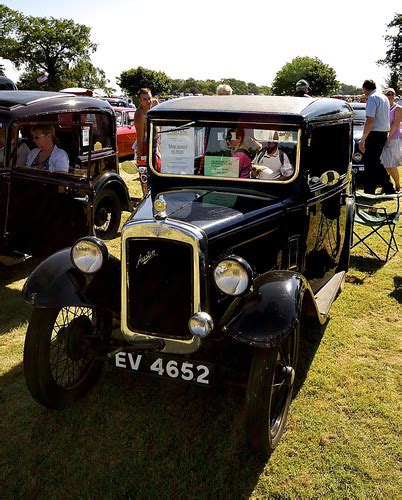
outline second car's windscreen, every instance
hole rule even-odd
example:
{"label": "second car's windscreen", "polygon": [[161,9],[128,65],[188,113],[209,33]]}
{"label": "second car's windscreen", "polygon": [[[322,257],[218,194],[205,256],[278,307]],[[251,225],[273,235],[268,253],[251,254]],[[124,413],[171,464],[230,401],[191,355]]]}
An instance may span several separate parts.
{"label": "second car's windscreen", "polygon": [[241,179],[275,181],[290,181],[295,175],[297,171],[298,130],[284,130],[236,126],[198,126],[194,124],[178,124],[173,124],[153,127],[153,168],[161,174],[187,176],[200,176],[227,179]]}

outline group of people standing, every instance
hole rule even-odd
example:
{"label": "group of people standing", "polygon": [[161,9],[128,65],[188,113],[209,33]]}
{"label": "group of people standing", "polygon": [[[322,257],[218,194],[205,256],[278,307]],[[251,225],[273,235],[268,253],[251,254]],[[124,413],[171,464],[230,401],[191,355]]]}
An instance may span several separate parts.
{"label": "group of people standing", "polygon": [[[377,185],[381,185],[384,194],[392,194],[400,190],[400,184],[398,168],[400,161],[400,125],[402,118],[402,107],[395,102],[396,94],[393,88],[387,88],[384,94],[378,91],[374,80],[365,80],[363,84],[363,93],[367,97],[366,112],[366,119],[361,140],[359,146],[360,151],[364,154],[363,159],[365,166],[364,192],[370,194],[375,194]],[[395,182],[395,188],[392,184],[389,173]]]}
{"label": "group of people standing", "polygon": [[[378,91],[374,80],[365,80],[363,84],[363,92],[367,99],[366,110],[366,119],[362,136],[359,147],[364,156],[365,171],[364,192],[374,195],[377,185],[381,185],[384,194],[391,194],[400,191],[400,182],[398,168],[400,161],[400,123],[402,119],[402,107],[395,102],[397,92],[392,88],[387,88],[384,94]],[[158,103],[157,99],[153,98],[150,89],[142,88],[138,93],[140,104],[135,113],[135,125],[137,133],[137,140],[133,147],[137,161],[143,193],[146,194],[147,190],[146,159],[148,151],[148,145],[146,125],[146,115],[149,109]],[[302,79],[296,83],[295,97],[309,97],[309,85],[306,80]],[[231,86],[221,83],[216,90],[216,95],[231,95],[233,92]],[[232,135],[237,137],[230,142],[241,141],[238,146],[232,144],[233,148],[241,150],[242,137],[241,132],[232,130]],[[250,159],[241,157],[244,164],[251,163]],[[247,168],[243,168],[243,175],[246,175]],[[395,188],[390,179],[390,174],[395,184]],[[239,155],[242,155],[243,151],[239,151]]]}

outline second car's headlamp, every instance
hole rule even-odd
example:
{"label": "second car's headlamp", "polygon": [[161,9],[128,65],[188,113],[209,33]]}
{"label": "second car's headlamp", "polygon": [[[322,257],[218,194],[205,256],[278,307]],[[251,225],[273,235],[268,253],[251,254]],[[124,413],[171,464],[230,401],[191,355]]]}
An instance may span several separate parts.
{"label": "second car's headlamp", "polygon": [[249,264],[243,259],[237,256],[231,256],[219,262],[215,267],[213,271],[213,275],[217,288],[227,295],[237,296],[242,294],[250,288],[252,281],[252,270]]}
{"label": "second car's headlamp", "polygon": [[106,246],[103,241],[95,237],[86,237],[77,241],[73,246],[71,250],[71,259],[74,265],[82,272],[88,274],[96,273],[101,267],[103,263],[108,257],[108,251]]}
{"label": "second car's headlamp", "polygon": [[358,152],[355,152],[352,157],[353,161],[358,162],[362,161],[363,156],[362,153]]}

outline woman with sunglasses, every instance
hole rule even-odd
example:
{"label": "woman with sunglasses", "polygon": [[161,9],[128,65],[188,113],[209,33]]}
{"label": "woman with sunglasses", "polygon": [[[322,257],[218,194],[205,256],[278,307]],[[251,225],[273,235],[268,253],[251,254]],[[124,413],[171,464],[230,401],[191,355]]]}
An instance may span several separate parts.
{"label": "woman with sunglasses", "polygon": [[46,170],[53,172],[68,172],[69,168],[69,159],[67,153],[62,149],[58,148],[55,144],[55,128],[51,125],[40,124],[31,126],[31,131],[32,137],[35,142],[37,147],[31,150],[27,158],[27,165],[34,168]]}
{"label": "woman with sunglasses", "polygon": [[402,107],[398,105],[395,101],[396,94],[394,88],[388,88],[385,92],[390,104],[390,130],[387,141],[381,155],[381,161],[392,178],[395,183],[395,188],[397,192],[400,192],[400,181],[398,167],[401,163],[400,152],[400,125],[402,118]]}
{"label": "woman with sunglasses", "polygon": [[253,156],[245,146],[245,133],[244,129],[239,127],[240,128],[233,128],[228,131],[226,135],[226,142],[228,146],[232,151],[232,157],[238,158],[239,162],[239,178],[249,178],[252,158]]}

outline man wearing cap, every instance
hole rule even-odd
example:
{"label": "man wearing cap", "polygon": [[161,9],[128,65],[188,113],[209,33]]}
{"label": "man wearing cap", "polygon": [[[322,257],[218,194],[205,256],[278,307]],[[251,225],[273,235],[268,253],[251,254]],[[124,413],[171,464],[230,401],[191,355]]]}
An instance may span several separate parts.
{"label": "man wearing cap", "polygon": [[277,132],[269,131],[270,136],[268,139],[267,145],[259,151],[253,161],[253,165],[251,169],[251,177],[266,180],[288,180],[294,173],[294,169],[287,155],[278,148],[278,136]]}
{"label": "man wearing cap", "polygon": [[307,81],[303,79],[300,79],[296,84],[296,91],[294,94],[295,97],[310,97],[308,94],[309,89],[309,85]]}
{"label": "man wearing cap", "polygon": [[390,109],[390,105],[387,97],[377,90],[374,80],[365,80],[362,87],[364,95],[367,97],[366,112],[366,120],[364,126],[363,133],[359,145],[360,152],[364,153],[363,160],[365,165],[364,188],[364,192],[370,194],[374,194],[377,184],[381,185],[385,194],[394,194],[395,190],[391,182],[388,174],[381,162],[380,157],[388,136],[390,128],[389,119]]}

